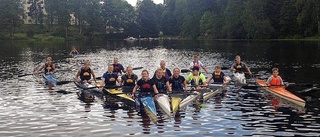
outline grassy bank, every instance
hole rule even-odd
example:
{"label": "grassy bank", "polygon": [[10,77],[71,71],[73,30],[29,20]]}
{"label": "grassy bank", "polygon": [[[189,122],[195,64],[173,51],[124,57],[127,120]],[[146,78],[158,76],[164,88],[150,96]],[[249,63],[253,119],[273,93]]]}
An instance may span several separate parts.
{"label": "grassy bank", "polygon": [[26,36],[28,35],[24,33],[18,33],[14,35],[13,39],[10,40],[15,40],[30,41],[38,41],[43,42],[50,41],[61,42],[65,41],[65,38],[61,37],[58,37],[45,34],[35,34],[34,36],[30,37]]}

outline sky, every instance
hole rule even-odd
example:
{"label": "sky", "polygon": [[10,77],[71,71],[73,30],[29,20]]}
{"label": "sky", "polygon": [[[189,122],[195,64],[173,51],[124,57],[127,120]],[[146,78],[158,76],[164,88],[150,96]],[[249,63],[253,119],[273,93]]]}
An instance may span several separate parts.
{"label": "sky", "polygon": [[[129,4],[130,4],[134,6],[136,5],[137,0],[127,0]],[[153,3],[160,4],[158,3],[163,3],[163,0],[152,0],[155,2]]]}

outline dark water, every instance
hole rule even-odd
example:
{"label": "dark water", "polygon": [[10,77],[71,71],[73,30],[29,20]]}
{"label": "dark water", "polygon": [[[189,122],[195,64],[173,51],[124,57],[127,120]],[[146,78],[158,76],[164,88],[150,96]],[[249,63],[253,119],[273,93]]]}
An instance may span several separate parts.
{"label": "dark water", "polygon": [[[0,70],[0,121],[0,136],[127,136],[251,136],[320,136],[320,111],[319,90],[314,90],[310,92],[298,93],[307,87],[287,88],[294,93],[307,101],[305,113],[298,113],[287,104],[279,108],[272,105],[270,96],[266,96],[263,92],[255,90],[239,90],[231,84],[225,95],[215,97],[200,107],[193,107],[192,105],[175,117],[170,118],[164,117],[155,124],[146,117],[141,116],[134,110],[127,108],[113,108],[111,102],[104,102],[98,98],[89,104],[83,102],[78,99],[76,93],[78,91],[73,83],[55,87],[55,90],[50,92],[31,75],[19,78],[18,75],[32,73],[36,66],[47,56],[52,56],[54,61],[61,71],[56,74],[60,80],[72,80],[75,76],[77,70],[83,60],[90,60],[96,75],[101,76],[106,69],[108,63],[112,63],[113,57],[119,57],[121,63],[126,66],[143,67],[153,73],[159,65],[161,60],[166,60],[168,68],[173,69],[174,67],[187,68],[194,55],[199,55],[202,62],[212,71],[215,64],[226,66],[231,65],[235,55],[240,54],[242,58],[251,68],[256,77],[268,78],[273,67],[278,67],[284,81],[292,83],[320,83],[320,42],[302,42],[298,41],[286,42],[242,41],[159,41],[141,42],[108,41],[106,42],[89,42],[49,43],[1,42],[0,59],[1,63]],[[78,50],[87,56],[74,59],[65,56],[72,46],[76,46]],[[72,93],[64,94],[54,92],[58,90],[65,90]],[[140,76],[141,70],[133,71]],[[229,71],[223,71],[229,75]]]}

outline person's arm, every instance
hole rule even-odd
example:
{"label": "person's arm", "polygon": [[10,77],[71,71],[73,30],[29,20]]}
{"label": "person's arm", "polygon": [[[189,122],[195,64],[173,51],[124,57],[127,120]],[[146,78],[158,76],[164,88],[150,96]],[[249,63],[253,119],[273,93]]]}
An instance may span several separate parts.
{"label": "person's arm", "polygon": [[227,84],[228,81],[226,76],[224,74],[223,79],[223,83],[224,85]]}
{"label": "person's arm", "polygon": [[56,68],[54,64],[53,63],[52,68],[53,69],[52,73],[55,73],[56,72]]}
{"label": "person's arm", "polygon": [[252,72],[251,72],[249,67],[246,66],[246,68],[249,74],[252,75]]}
{"label": "person's arm", "polygon": [[79,82],[81,80],[78,79],[80,75],[81,71],[81,69],[79,69],[76,75],[75,81]]}
{"label": "person's arm", "polygon": [[203,70],[204,68],[204,71],[208,74],[209,74],[208,70],[206,68],[203,63],[199,61],[199,65],[200,65]]}
{"label": "person's arm", "polygon": [[266,84],[268,86],[270,86],[270,82],[272,81],[272,76],[271,76],[267,79]]}
{"label": "person's arm", "polygon": [[169,83],[169,81],[167,81],[166,84],[167,88],[168,86],[168,90],[171,94],[172,93],[172,89]]}
{"label": "person's arm", "polygon": [[41,70],[46,66],[44,65],[43,65],[34,73],[39,74]]}
{"label": "person's arm", "polygon": [[79,53],[77,49],[76,48],[75,50],[78,55]]}
{"label": "person's arm", "polygon": [[122,66],[124,65],[121,65],[121,69],[123,73],[126,73],[126,71],[124,67]]}
{"label": "person's arm", "polygon": [[281,83],[282,86],[286,86],[283,81],[281,77],[279,76]]}
{"label": "person's arm", "polygon": [[230,68],[231,71],[235,71],[235,67],[234,69],[235,66],[235,63],[233,63]]}
{"label": "person's arm", "polygon": [[210,82],[213,78],[213,76],[211,76],[207,81],[207,83],[211,83]]}
{"label": "person's arm", "polygon": [[207,83],[204,75],[202,74],[201,73],[200,78],[203,82],[203,86],[207,86]]}
{"label": "person's arm", "polygon": [[189,66],[189,69],[192,69],[194,64],[192,61]]}
{"label": "person's arm", "polygon": [[156,85],[154,85],[152,86],[155,94],[158,94],[159,93],[156,87]]}
{"label": "person's arm", "polygon": [[91,68],[91,73],[96,84],[96,77],[92,69]]}
{"label": "person's arm", "polygon": [[121,79],[119,79],[117,74],[115,74],[116,80],[117,81],[119,86],[121,86]]}
{"label": "person's arm", "polygon": [[133,89],[131,96],[132,98],[135,94],[135,93],[137,90],[139,86],[136,84]]}
{"label": "person's arm", "polygon": [[166,72],[168,72],[168,76],[171,77],[172,75],[171,71],[170,70],[166,68],[167,69]]}

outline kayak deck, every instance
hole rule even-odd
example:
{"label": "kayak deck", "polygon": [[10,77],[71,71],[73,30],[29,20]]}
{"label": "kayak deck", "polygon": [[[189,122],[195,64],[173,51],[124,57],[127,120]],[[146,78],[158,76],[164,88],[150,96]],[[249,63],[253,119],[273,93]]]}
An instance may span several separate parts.
{"label": "kayak deck", "polygon": [[305,105],[305,101],[302,99],[291,93],[290,91],[286,90],[284,86],[278,87],[267,87],[266,82],[266,81],[258,79],[256,81],[258,85],[262,86],[266,86],[262,88],[266,90],[266,91],[271,93],[289,102],[299,106],[302,107],[306,106]]}

